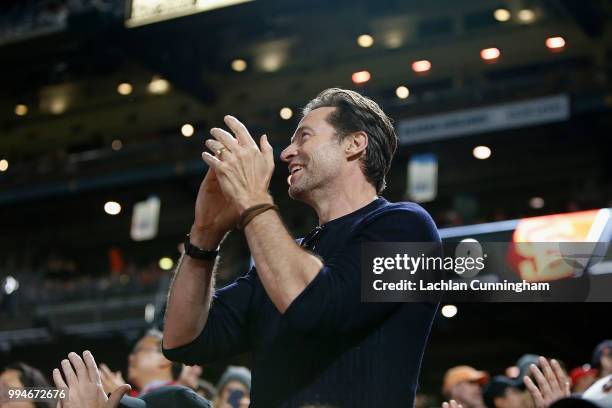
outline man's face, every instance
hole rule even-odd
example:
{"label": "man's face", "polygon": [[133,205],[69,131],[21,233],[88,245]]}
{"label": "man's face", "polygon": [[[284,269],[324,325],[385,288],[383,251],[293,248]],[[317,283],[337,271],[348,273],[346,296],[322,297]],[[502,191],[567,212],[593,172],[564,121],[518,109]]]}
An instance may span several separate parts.
{"label": "man's face", "polygon": [[281,159],[289,164],[290,170],[290,175],[288,179],[289,187],[288,191],[291,198],[302,200],[307,199],[312,192],[322,186],[333,185],[332,181],[341,175],[342,166],[346,161],[342,151],[342,146],[339,142],[334,128],[326,119],[336,108],[324,107],[312,110],[301,120],[291,140],[291,144],[281,152]]}
{"label": "man's face", "polygon": [[198,365],[191,366],[185,366],[179,378],[179,383],[180,383],[193,389],[196,389],[198,385],[198,381],[202,372],[202,367]]}
{"label": "man's face", "polygon": [[170,363],[163,355],[160,348],[160,344],[157,338],[150,336],[145,336],[137,343],[128,359],[128,380],[139,388],[144,387],[148,381],[155,379],[155,375],[163,371],[170,370]]}
{"label": "man's face", "polygon": [[481,386],[477,383],[473,382],[464,381],[453,386],[451,390],[451,398],[462,404],[466,408],[476,407],[480,407],[484,406],[484,403],[481,390]]}

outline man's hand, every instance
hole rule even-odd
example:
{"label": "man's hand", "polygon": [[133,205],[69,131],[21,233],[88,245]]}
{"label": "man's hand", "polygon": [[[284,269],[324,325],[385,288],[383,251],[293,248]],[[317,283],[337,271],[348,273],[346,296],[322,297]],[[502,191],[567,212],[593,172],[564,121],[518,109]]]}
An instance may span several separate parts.
{"label": "man's hand", "polygon": [[222,191],[229,202],[235,205],[239,213],[253,205],[272,201],[268,193],[268,188],[274,169],[274,163],[273,150],[265,135],[261,136],[259,148],[244,125],[237,119],[228,115],[224,119],[227,126],[235,134],[235,138],[228,132],[222,129],[216,128],[211,129],[211,134],[216,140],[207,140],[206,144],[208,148],[215,152],[221,152],[214,156],[206,152],[201,156],[216,174]]}
{"label": "man's hand", "polygon": [[570,382],[568,378],[558,362],[553,359],[549,361],[543,357],[539,357],[539,364],[543,370],[540,370],[536,365],[532,364],[530,369],[537,383],[537,386],[530,377],[524,376],[524,382],[533,399],[536,408],[546,408],[557,400],[570,395]]}
{"label": "man's hand", "polygon": [[113,391],[109,399],[105,393],[102,384],[99,372],[92,354],[88,351],[83,352],[83,359],[77,354],[72,352],[68,355],[68,359],[64,359],[61,363],[64,379],[61,373],[57,368],[53,370],[53,380],[57,388],[68,388],[68,399],[58,401],[58,408],[114,408],[119,406],[119,402],[123,395],[132,388],[127,384],[123,384]]}
{"label": "man's hand", "polygon": [[454,400],[450,400],[449,402],[443,402],[442,407],[443,408],[463,408],[463,406],[459,403]]}
{"label": "man's hand", "polygon": [[105,393],[108,393],[118,388],[127,382],[123,379],[121,371],[112,372],[109,367],[105,363],[101,363],[99,368],[100,376],[103,388]]}

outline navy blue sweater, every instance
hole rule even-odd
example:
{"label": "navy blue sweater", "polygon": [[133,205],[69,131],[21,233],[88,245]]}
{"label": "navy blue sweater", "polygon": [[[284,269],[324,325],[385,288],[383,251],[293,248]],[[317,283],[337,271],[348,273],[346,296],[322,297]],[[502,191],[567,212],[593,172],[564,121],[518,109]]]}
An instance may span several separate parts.
{"label": "navy blue sweater", "polygon": [[164,353],[170,360],[193,364],[201,364],[249,351],[254,354],[254,361],[250,407],[262,408],[283,407],[299,407],[310,404],[340,407],[412,407],[422,357],[437,305],[429,303],[361,303],[360,242],[439,242],[440,238],[431,217],[419,206],[413,203],[391,203],[380,197],[361,209],[324,224],[314,250],[323,260],[325,266],[282,315],[273,304],[258,277],[255,267],[231,284],[215,292],[208,320],[201,334],[192,343],[173,349],[164,349]]}

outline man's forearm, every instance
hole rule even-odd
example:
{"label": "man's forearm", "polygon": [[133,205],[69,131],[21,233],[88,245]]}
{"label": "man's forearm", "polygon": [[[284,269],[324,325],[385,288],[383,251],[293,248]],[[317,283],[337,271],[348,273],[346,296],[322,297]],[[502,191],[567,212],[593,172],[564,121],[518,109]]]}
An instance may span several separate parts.
{"label": "man's forearm", "polygon": [[245,228],[245,233],[251,253],[258,271],[258,275],[268,295],[278,310],[283,314],[295,299],[317,275],[323,265],[320,259],[299,247],[289,234],[278,214],[274,211],[269,210],[255,217]]}
{"label": "man's forearm", "polygon": [[[170,287],[165,315],[164,334],[164,347],[173,348],[187,344],[192,341],[200,334],[206,323],[210,308],[214,284],[214,270],[216,266],[216,261],[204,261],[195,259],[183,254],[178,264]],[[191,241],[194,245],[207,249],[216,248],[221,240],[218,235],[212,233],[198,232],[192,229],[191,236]]]}

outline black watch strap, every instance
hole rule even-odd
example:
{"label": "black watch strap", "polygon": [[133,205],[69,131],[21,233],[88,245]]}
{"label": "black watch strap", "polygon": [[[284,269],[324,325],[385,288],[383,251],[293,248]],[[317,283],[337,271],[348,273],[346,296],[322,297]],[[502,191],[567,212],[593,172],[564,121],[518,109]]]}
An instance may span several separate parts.
{"label": "black watch strap", "polygon": [[208,260],[210,261],[215,260],[218,254],[219,247],[214,250],[206,250],[193,245],[190,241],[190,234],[187,234],[185,240],[184,246],[185,254],[193,258],[201,260]]}

